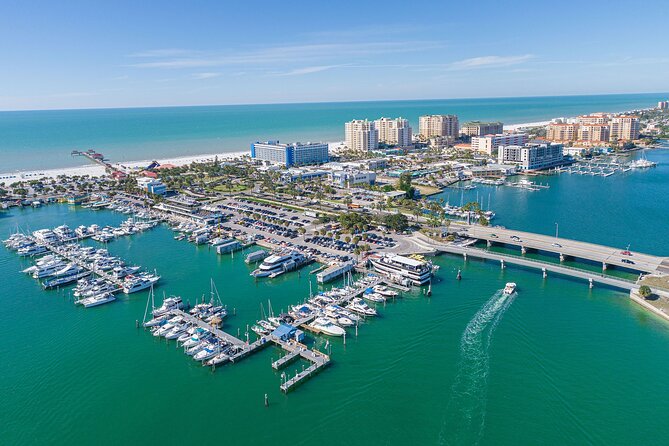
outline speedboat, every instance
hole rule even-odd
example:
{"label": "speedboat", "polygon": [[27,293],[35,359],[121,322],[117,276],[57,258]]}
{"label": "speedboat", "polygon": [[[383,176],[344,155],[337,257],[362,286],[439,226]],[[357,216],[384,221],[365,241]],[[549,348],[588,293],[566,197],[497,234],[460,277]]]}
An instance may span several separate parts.
{"label": "speedboat", "polygon": [[325,317],[317,317],[313,322],[308,325],[315,330],[327,335],[332,336],[343,336],[345,332],[343,328],[335,324],[329,319]]}
{"label": "speedboat", "polygon": [[207,343],[209,344],[205,346],[199,351],[193,355],[193,358],[198,361],[204,361],[209,359],[216,355],[219,351],[217,345],[211,343]]}
{"label": "speedboat", "polygon": [[204,340],[208,339],[212,335],[209,331],[205,329],[199,328],[194,334],[183,343],[184,348],[189,348],[195,346],[200,343]]}
{"label": "speedboat", "polygon": [[167,316],[163,316],[161,317],[157,317],[144,323],[144,327],[151,327],[161,325],[167,323]]}
{"label": "speedboat", "polygon": [[363,298],[373,302],[381,303],[386,301],[385,297],[377,293],[371,292],[373,293],[367,293],[363,294]]}
{"label": "speedboat", "polygon": [[355,298],[345,307],[352,311],[362,315],[376,316],[377,314],[376,310],[368,306],[363,300],[359,298]]}
{"label": "speedboat", "polygon": [[164,337],[169,340],[178,338],[178,337],[186,331],[188,327],[188,324],[176,324],[169,332],[165,333]]}
{"label": "speedboat", "polygon": [[516,283],[510,282],[508,283],[506,283],[506,285],[503,291],[504,294],[509,295],[513,294],[515,292],[516,288]]}
{"label": "speedboat", "polygon": [[388,289],[387,287],[381,285],[377,285],[372,288],[374,292],[386,297],[394,297],[398,295],[396,291]]}

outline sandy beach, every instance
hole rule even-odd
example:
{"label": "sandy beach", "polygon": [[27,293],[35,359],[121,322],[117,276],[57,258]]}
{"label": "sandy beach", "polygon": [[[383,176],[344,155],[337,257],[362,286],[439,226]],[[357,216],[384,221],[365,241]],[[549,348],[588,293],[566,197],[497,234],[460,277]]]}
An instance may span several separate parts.
{"label": "sandy beach", "polygon": [[518,124],[514,124],[504,125],[503,128],[506,131],[517,131],[523,128],[534,127],[544,126],[548,125],[551,121],[537,121],[539,122],[522,123]]}
{"label": "sandy beach", "polygon": [[[10,184],[14,182],[36,180],[50,178],[55,178],[62,175],[71,176],[82,176],[87,175],[96,177],[105,175],[105,170],[101,165],[91,163],[90,165],[62,168],[57,169],[22,171],[14,172],[0,173],[0,183]],[[248,154],[245,150],[244,152],[233,152],[213,154],[206,154],[160,159],[156,159],[161,164],[171,164],[175,166],[181,166],[195,162],[209,162],[214,161],[217,156],[220,161],[238,158]],[[135,161],[124,161],[110,164],[122,170],[128,172],[141,170],[154,161],[154,160],[137,160]]]}

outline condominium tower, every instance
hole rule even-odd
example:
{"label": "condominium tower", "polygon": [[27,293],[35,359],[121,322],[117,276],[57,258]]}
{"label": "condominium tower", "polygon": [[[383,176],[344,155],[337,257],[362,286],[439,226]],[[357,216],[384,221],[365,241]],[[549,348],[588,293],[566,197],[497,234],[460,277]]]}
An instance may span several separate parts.
{"label": "condominium tower", "polygon": [[419,117],[419,132],[422,137],[426,139],[434,137],[446,137],[452,140],[458,139],[459,133],[459,121],[457,115],[425,115]]}
{"label": "condominium tower", "polygon": [[363,120],[355,120],[345,123],[345,145],[351,150],[358,152],[365,152],[371,150],[376,150],[378,147],[378,131],[373,121]]}
{"label": "condominium tower", "polygon": [[390,145],[396,145],[402,147],[408,147],[412,142],[412,130],[407,119],[399,118],[393,119],[382,117],[374,122],[376,130],[378,131],[378,142]]}

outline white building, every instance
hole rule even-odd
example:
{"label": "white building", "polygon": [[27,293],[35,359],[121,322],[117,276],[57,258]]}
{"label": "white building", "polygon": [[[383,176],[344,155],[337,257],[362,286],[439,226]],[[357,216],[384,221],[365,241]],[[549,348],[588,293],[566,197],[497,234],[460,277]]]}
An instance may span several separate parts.
{"label": "white building", "polygon": [[471,139],[471,150],[491,155],[496,152],[499,146],[514,145],[524,145],[528,140],[528,135],[525,133],[510,133],[506,134],[500,134],[480,136],[473,136]]}
{"label": "white building", "polygon": [[355,120],[345,123],[345,143],[349,150],[359,152],[365,152],[378,149],[378,132],[373,121],[363,120]]}
{"label": "white building", "polygon": [[528,143],[524,145],[516,145],[500,146],[498,149],[498,160],[499,164],[512,164],[517,165],[519,170],[540,170],[558,165],[563,162],[563,145],[554,143],[546,144]]}
{"label": "white building", "polygon": [[158,195],[163,195],[166,193],[167,189],[166,185],[162,183],[161,180],[148,177],[140,177],[136,179],[139,188],[151,193]]}
{"label": "white building", "polygon": [[423,138],[428,139],[435,137],[445,137],[453,141],[459,137],[459,121],[457,115],[425,115],[419,117],[419,133]]}
{"label": "white building", "polygon": [[378,133],[378,142],[401,147],[409,147],[412,143],[412,130],[407,119],[399,118],[393,119],[382,117],[374,122]]}
{"label": "white building", "polygon": [[340,170],[336,170],[331,173],[331,180],[333,185],[342,188],[347,188],[359,184],[374,184],[376,179],[376,173],[369,171],[361,171],[353,169],[344,169]]}
{"label": "white building", "polygon": [[287,167],[314,164],[321,164],[329,161],[328,143],[308,143],[304,144],[298,142],[290,144],[282,144],[277,141],[268,141],[266,142],[258,142],[251,144],[251,158],[273,164],[281,164]]}

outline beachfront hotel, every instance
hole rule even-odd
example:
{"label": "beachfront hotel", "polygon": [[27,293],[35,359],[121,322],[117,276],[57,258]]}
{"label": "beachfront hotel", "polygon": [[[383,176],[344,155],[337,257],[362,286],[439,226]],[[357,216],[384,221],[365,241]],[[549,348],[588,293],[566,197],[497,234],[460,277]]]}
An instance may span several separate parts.
{"label": "beachfront hotel", "polygon": [[475,136],[471,138],[471,150],[489,155],[491,155],[496,152],[499,146],[514,145],[524,145],[528,140],[528,135],[525,133],[509,133],[507,134],[502,134],[479,136]]}
{"label": "beachfront hotel", "polygon": [[472,136],[481,136],[491,134],[499,134],[503,133],[503,122],[489,122],[471,121],[473,122],[468,122],[462,125],[460,132],[461,135]]}
{"label": "beachfront hotel", "polygon": [[669,101],[659,101],[657,107],[658,109],[662,110],[669,109]]}
{"label": "beachfront hotel", "polygon": [[412,143],[412,130],[407,119],[401,118],[393,119],[383,117],[374,121],[375,127],[378,133],[378,142],[390,145],[402,147],[409,147]]}
{"label": "beachfront hotel", "polygon": [[278,141],[268,141],[266,142],[256,142],[251,144],[251,158],[260,161],[267,162],[271,164],[279,164],[287,167],[327,163],[329,160],[328,143],[308,143],[304,144],[299,142],[288,144],[283,144]]}
{"label": "beachfront hotel", "polygon": [[459,137],[459,121],[457,115],[425,115],[419,117],[419,133],[422,138],[427,139],[435,137],[445,137],[452,141]]}
{"label": "beachfront hotel", "polygon": [[590,113],[592,114],[578,116],[577,123],[581,125],[600,124],[608,124],[610,118],[609,114],[605,113]]}
{"label": "beachfront hotel", "polygon": [[629,115],[613,116],[610,122],[610,140],[618,140],[631,141],[639,138],[640,128],[640,121],[638,116]]}
{"label": "beachfront hotel", "polygon": [[539,170],[557,166],[563,162],[563,145],[554,143],[527,143],[524,145],[516,145],[500,146],[498,149],[498,163],[506,165],[511,164],[517,166],[519,170]]}
{"label": "beachfront hotel", "polygon": [[366,120],[353,120],[345,123],[345,144],[348,149],[357,152],[365,152],[378,149],[378,130],[376,129],[375,122]]}

